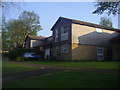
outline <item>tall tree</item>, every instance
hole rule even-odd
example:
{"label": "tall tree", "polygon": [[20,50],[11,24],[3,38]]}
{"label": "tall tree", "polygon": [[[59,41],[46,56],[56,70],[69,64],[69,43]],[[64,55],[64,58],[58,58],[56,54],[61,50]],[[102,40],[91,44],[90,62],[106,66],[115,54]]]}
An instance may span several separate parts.
{"label": "tall tree", "polygon": [[38,31],[42,30],[41,26],[40,25],[40,20],[39,22],[40,17],[35,13],[32,11],[33,12],[23,11],[21,15],[19,17],[19,21],[20,19],[23,23],[25,28],[26,34],[31,34],[36,35]]}
{"label": "tall tree", "polygon": [[120,13],[120,8],[118,7],[120,3],[120,1],[118,0],[118,2],[109,2],[110,1],[108,0],[108,2],[99,2],[100,1],[98,0],[98,3],[97,1],[95,5],[97,7],[95,11],[94,10],[93,14],[103,14],[105,11],[108,15],[109,16],[111,14],[115,15],[119,13]]}
{"label": "tall tree", "polygon": [[10,0],[10,2],[5,2],[4,0],[0,0],[0,8],[2,8],[2,13],[3,15],[8,17],[8,15],[9,17],[12,12],[13,14],[13,10],[17,11],[21,9],[22,5],[24,0],[20,0],[17,2],[14,1],[16,0]]}
{"label": "tall tree", "polygon": [[18,19],[11,20],[8,22],[7,23],[7,28],[8,32],[7,33],[9,37],[8,38],[10,48],[13,48],[22,47],[26,36],[27,34],[31,34],[36,35],[38,30],[39,32],[41,29],[39,18],[39,16],[33,12],[24,11],[19,17]]}
{"label": "tall tree", "polygon": [[2,33],[1,31],[2,35],[2,48],[4,49],[8,49],[9,46],[8,41],[9,43],[8,37],[10,36],[8,36],[7,23],[4,16],[2,16]]}
{"label": "tall tree", "polygon": [[112,27],[112,20],[111,22],[110,18],[105,17],[101,17],[99,24],[106,27]]}
{"label": "tall tree", "polygon": [[23,22],[19,20],[12,20],[8,22],[8,33],[9,39],[8,37],[9,43],[10,48],[22,47],[22,43],[23,43],[25,37],[24,32],[25,29],[23,25]]}

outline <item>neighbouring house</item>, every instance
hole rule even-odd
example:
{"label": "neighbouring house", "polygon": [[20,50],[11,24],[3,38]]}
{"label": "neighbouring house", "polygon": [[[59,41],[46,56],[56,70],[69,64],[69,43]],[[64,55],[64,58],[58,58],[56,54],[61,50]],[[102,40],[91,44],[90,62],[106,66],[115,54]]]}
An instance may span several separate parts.
{"label": "neighbouring house", "polygon": [[[57,60],[73,60],[71,61],[78,60],[99,60],[99,61],[103,60],[107,60],[118,59],[120,54],[119,55],[120,51],[116,52],[120,46],[119,40],[117,38],[120,34],[120,30],[118,29],[108,27],[104,27],[96,24],[85,22],[67,18],[61,17],[59,17],[59,18],[56,22],[51,29],[52,33],[52,36],[50,37],[44,37],[38,36],[28,35],[25,40],[25,47],[28,48],[37,48],[43,51],[44,53],[45,59],[49,59],[53,56],[57,58]],[[118,43],[115,43],[116,42]]]}
{"label": "neighbouring house", "polygon": [[40,40],[45,38],[45,37],[33,35],[27,35],[25,41],[24,47],[27,48],[36,48],[37,47],[43,42]]}
{"label": "neighbouring house", "polygon": [[27,35],[25,41],[24,47],[27,48],[31,49],[32,48],[38,49],[44,53],[45,60],[46,59],[50,59],[51,58],[52,46],[52,36],[48,37],[45,37],[33,35]]}
{"label": "neighbouring house", "polygon": [[52,55],[57,57],[58,60],[112,60],[113,57],[112,46],[109,41],[117,36],[118,36],[120,30],[118,29],[113,28],[105,27],[99,25],[86,22],[76,20],[72,19],[64,18],[65,17],[60,17],[56,22],[51,29],[51,30],[53,33],[53,51]]}

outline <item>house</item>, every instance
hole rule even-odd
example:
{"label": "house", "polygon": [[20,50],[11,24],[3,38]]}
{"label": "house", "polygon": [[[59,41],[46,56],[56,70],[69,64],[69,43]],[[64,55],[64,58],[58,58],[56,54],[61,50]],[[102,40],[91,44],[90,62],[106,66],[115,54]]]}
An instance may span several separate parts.
{"label": "house", "polygon": [[[59,18],[56,22],[52,27],[51,29],[52,33],[52,36],[48,37],[44,37],[31,35],[28,35],[25,40],[25,47],[28,48],[37,48],[43,51],[44,53],[45,59],[49,59],[53,56],[57,58],[57,60],[73,60],[71,61],[78,60],[100,60],[98,61],[105,60],[114,60],[120,57],[119,56],[120,51],[116,52],[116,48],[117,50],[119,46],[120,48],[120,43],[117,42],[119,41],[117,37],[120,35],[120,30],[118,29],[108,27],[104,27],[96,24],[80,21],[63,17],[59,17]],[[118,43],[115,43],[116,42]]]}
{"label": "house", "polygon": [[112,60],[113,56],[112,58],[113,53],[112,50],[112,45],[110,44],[110,40],[118,36],[120,31],[119,29],[112,28],[108,27],[104,27],[99,25],[86,22],[76,20],[62,17],[60,17],[56,22],[51,29],[53,38],[53,50],[52,55],[56,57],[57,57],[58,60],[93,60]]}
{"label": "house", "polygon": [[30,48],[34,48],[38,49],[44,53],[45,60],[46,59],[50,59],[51,57],[52,43],[52,36],[48,37],[45,37],[33,35],[27,35],[25,41],[24,47],[27,48],[32,49]]}
{"label": "house", "polygon": [[25,41],[24,47],[29,48],[35,48],[41,44],[42,43],[41,40],[42,39],[46,38],[45,37],[33,35],[27,35]]}

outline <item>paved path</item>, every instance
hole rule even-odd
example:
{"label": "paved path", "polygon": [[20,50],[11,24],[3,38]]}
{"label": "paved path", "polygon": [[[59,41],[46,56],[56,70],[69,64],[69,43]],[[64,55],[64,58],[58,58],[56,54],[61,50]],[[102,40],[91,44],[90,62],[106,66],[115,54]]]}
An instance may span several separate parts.
{"label": "paved path", "polygon": [[100,69],[95,69],[81,68],[70,68],[66,67],[54,66],[45,65],[37,64],[29,63],[21,62],[17,62],[9,61],[9,63],[13,63],[18,64],[27,65],[37,67],[41,67],[43,68],[39,70],[35,70],[22,72],[12,74],[6,75],[3,76],[3,83],[9,82],[14,80],[18,80],[30,77],[32,77],[41,75],[54,73],[65,71],[72,70],[76,71],[74,70],[78,71],[93,72],[105,73],[114,74],[118,74],[120,71],[116,70],[112,70]]}

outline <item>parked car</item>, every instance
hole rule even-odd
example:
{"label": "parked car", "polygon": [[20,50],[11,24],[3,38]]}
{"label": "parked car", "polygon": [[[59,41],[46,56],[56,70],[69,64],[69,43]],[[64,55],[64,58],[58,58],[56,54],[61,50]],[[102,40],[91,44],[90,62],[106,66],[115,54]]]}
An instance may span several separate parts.
{"label": "parked car", "polygon": [[23,57],[30,59],[38,59],[44,57],[41,55],[39,55],[33,52],[27,52],[23,54]]}

